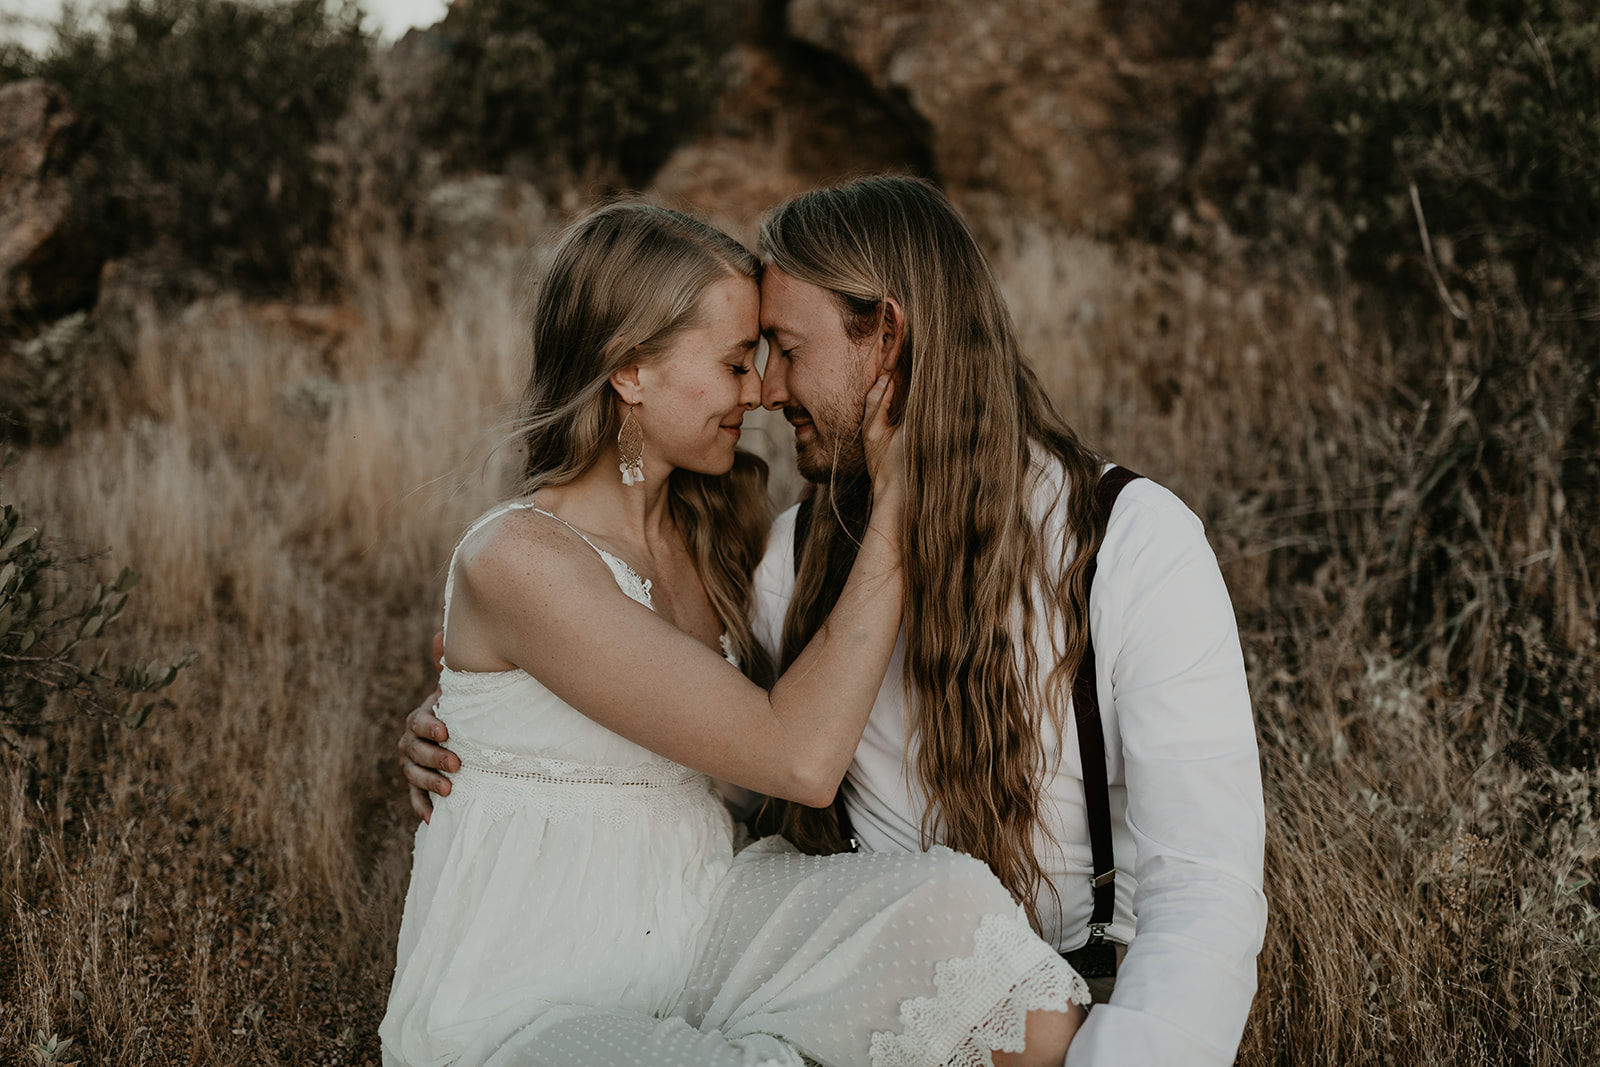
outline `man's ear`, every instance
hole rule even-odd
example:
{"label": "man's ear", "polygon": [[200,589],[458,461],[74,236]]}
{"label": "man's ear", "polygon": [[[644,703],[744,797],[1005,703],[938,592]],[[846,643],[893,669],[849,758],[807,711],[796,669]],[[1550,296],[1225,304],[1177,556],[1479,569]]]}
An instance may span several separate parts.
{"label": "man's ear", "polygon": [[629,364],[612,372],[608,378],[620,398],[626,403],[632,405],[640,403],[644,397],[639,378],[639,365]]}
{"label": "man's ear", "polygon": [[906,325],[904,311],[898,301],[891,297],[886,297],[883,302],[883,309],[879,326],[878,347],[878,373],[893,373],[896,369],[906,337]]}
{"label": "man's ear", "polygon": [[888,414],[891,424],[898,426],[906,404],[911,367],[911,356],[908,350],[907,322],[903,308],[895,298],[885,298],[879,333],[879,373],[891,374],[895,387],[890,402]]}

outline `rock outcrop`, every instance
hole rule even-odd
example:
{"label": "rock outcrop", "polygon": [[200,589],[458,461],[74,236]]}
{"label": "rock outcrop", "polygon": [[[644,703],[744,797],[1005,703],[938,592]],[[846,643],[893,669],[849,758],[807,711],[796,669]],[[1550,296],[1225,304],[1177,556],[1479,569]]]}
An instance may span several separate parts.
{"label": "rock outcrop", "polygon": [[93,134],[59,89],[41,80],[24,80],[0,87],[0,335],[30,332],[33,326],[92,304],[102,259],[85,246],[89,222],[82,190],[95,169],[89,150]]}
{"label": "rock outcrop", "polygon": [[1194,121],[1202,96],[1204,61],[1231,6],[1224,0],[995,0],[981,4],[936,0],[789,0],[785,29],[795,41],[848,62],[912,123],[924,123],[935,176],[972,212],[1003,205],[1007,213],[1041,214],[1073,228],[1108,233],[1134,225],[1143,210],[1175,187],[1188,167]]}

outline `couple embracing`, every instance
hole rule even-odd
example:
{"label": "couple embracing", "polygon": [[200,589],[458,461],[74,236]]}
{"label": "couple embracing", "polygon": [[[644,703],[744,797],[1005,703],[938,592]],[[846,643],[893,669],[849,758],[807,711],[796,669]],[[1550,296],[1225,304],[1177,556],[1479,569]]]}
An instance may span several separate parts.
{"label": "couple embracing", "polygon": [[[471,525],[447,572],[440,699],[413,712],[402,745],[420,826],[383,1039],[386,1065],[1229,1064],[1252,999],[1265,920],[1263,811],[1253,725],[1231,604],[1198,520],[1169,492],[1094,456],[1055,413],[1020,355],[1009,313],[972,233],[937,189],[910,178],[872,178],[803,195],[779,207],[761,228],[761,258],[697,220],[639,203],[602,207],[568,228],[538,293],[522,435],[527,455],[521,494]],[[743,414],[759,404],[785,412],[810,494],[768,526],[763,464],[736,449]],[[747,844],[732,816],[757,809],[778,834]],[[770,347],[763,380],[754,363],[761,337]]]}

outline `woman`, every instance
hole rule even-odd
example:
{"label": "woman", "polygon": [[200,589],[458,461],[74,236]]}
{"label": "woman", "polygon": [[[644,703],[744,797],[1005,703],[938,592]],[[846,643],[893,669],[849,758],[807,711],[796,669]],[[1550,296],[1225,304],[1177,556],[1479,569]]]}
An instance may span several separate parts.
{"label": "woman", "polygon": [[563,238],[536,305],[523,496],[474,522],[457,549],[446,584],[444,665],[439,710],[463,767],[418,837],[388,1013],[381,1028],[386,1064],[802,1064],[901,1064],[1061,1062],[1087,997],[1080,978],[1031,932],[1008,893],[980,863],[946,850],[920,856],[803,856],[774,838],[735,854],[732,825],[707,776],[806,805],[826,806],[850,761],[891,656],[902,612],[898,528],[905,487],[896,434],[888,426],[889,375],[902,339],[892,330],[863,342],[860,354],[880,371],[864,417],[873,507],[848,579],[826,622],[777,683],[748,623],[748,579],[765,542],[764,468],[735,450],[744,411],[759,404],[757,260],[728,237],[674,212],[630,202],[593,212]]}

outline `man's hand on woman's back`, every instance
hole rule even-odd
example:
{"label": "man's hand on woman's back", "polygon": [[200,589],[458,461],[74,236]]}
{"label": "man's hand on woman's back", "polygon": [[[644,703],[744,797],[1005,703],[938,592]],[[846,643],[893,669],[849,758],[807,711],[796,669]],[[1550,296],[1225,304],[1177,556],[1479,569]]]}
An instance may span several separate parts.
{"label": "man's hand on woman's back", "polygon": [[[430,820],[433,807],[431,794],[447,796],[451,788],[449,779],[443,775],[459,770],[459,757],[441,746],[448,738],[447,726],[433,714],[441,692],[436,688],[424,701],[406,717],[406,730],[399,739],[402,771],[408,784],[412,808],[425,823]],[[433,659],[436,670],[442,669],[443,633],[436,633],[433,640]]]}

